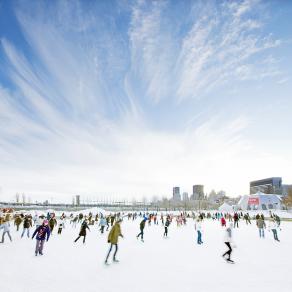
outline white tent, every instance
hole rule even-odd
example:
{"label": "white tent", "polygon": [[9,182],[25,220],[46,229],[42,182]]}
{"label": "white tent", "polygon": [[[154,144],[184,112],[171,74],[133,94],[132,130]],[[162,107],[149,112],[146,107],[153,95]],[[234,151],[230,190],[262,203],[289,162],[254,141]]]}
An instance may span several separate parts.
{"label": "white tent", "polygon": [[249,195],[245,195],[239,200],[237,208],[243,210],[280,210],[282,204],[281,199],[278,195],[274,194],[267,194],[259,192],[255,194]]}
{"label": "white tent", "polygon": [[218,209],[220,212],[231,212],[233,211],[233,207],[228,204],[224,202]]}

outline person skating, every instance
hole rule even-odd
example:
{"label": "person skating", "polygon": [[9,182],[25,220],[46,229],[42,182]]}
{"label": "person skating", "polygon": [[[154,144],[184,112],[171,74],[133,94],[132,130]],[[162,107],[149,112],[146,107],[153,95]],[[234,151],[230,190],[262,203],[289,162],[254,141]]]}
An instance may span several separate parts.
{"label": "person skating", "polygon": [[39,255],[37,254],[43,255],[44,242],[49,240],[50,234],[51,233],[48,224],[49,223],[47,219],[46,218],[43,222],[43,224],[37,227],[32,236],[32,240],[36,234],[36,243],[35,252],[35,256]]}
{"label": "person skating", "polygon": [[166,221],[164,227],[164,232],[163,236],[166,237],[168,236],[168,228],[170,224],[169,216],[168,218],[167,216]]}
{"label": "person skating", "polygon": [[90,232],[90,229],[88,225],[86,220],[85,219],[81,225],[81,228],[79,234],[79,235],[75,240],[74,242],[76,242],[81,238],[79,237],[83,236],[83,244],[85,243],[86,237],[86,230],[87,228]]}
{"label": "person skating", "polygon": [[140,222],[140,232],[137,236],[136,235],[137,239],[141,236],[141,241],[144,242],[144,232],[145,224],[147,219],[146,218],[142,218],[144,219]]}
{"label": "person skating", "polygon": [[106,231],[108,231],[110,222],[110,216],[108,216],[106,217],[106,221],[107,225],[106,223],[107,226]]}
{"label": "person skating", "polygon": [[245,219],[247,225],[250,224],[251,224],[249,213],[247,213],[244,215],[244,219]]}
{"label": "person skating", "polygon": [[261,239],[261,237],[263,238],[265,237],[264,230],[265,227],[266,229],[266,225],[265,222],[262,217],[260,217],[256,220],[256,224],[259,230],[259,235]]}
{"label": "person skating", "polygon": [[111,226],[113,226],[115,219],[115,215],[111,215],[110,218],[110,222]]}
{"label": "person skating", "polygon": [[222,227],[226,227],[226,221],[224,217],[221,217],[221,225]]}
{"label": "person skating", "polygon": [[100,227],[101,234],[105,233],[104,232],[104,229],[107,224],[107,222],[105,218],[104,219],[103,214],[100,219],[99,225]]}
{"label": "person skating", "polygon": [[30,232],[30,227],[32,227],[32,221],[29,216],[26,215],[23,222],[23,231],[21,237],[21,239],[24,235],[26,231],[27,235],[28,239],[30,237],[29,230]]}
{"label": "person skating", "polygon": [[78,221],[78,215],[76,215],[72,221],[73,223],[73,228],[76,228]]}
{"label": "person skating", "polygon": [[1,230],[3,228],[2,240],[1,243],[4,243],[5,237],[6,233],[7,234],[11,242],[12,242],[12,238],[10,234],[10,217],[11,216],[7,215],[4,220],[4,221],[1,226]]}
{"label": "person skating", "polygon": [[17,215],[14,221],[14,224],[16,227],[17,228],[16,231],[19,231],[19,227],[22,222],[22,220],[20,216],[18,215]]}
{"label": "person skating", "polygon": [[58,232],[56,233],[61,234],[63,229],[64,228],[65,228],[64,220],[65,221],[61,216],[61,218],[58,227]]}
{"label": "person skating", "polygon": [[111,252],[113,246],[115,246],[115,251],[113,257],[113,262],[118,262],[117,258],[116,260],[116,256],[118,249],[118,241],[119,237],[123,237],[121,230],[120,223],[123,221],[120,219],[119,218],[111,229],[108,236],[108,243],[110,243],[110,247],[107,255],[105,260],[105,264],[108,264],[108,259]]}
{"label": "person skating", "polygon": [[237,228],[239,227],[238,223],[239,221],[239,217],[238,213],[235,213],[233,217],[234,223],[234,228],[238,227]]}
{"label": "person skating", "polygon": [[55,217],[51,217],[49,220],[49,225],[51,233],[52,235],[53,233],[54,228],[57,224],[57,221],[56,221]]}
{"label": "person skating", "polygon": [[277,231],[279,227],[278,226],[277,220],[275,219],[273,219],[273,220],[269,222],[269,230],[272,230],[273,234],[274,240],[279,242],[280,240],[278,239],[278,235]]}
{"label": "person skating", "polygon": [[[228,250],[222,255],[226,260],[226,261],[230,263],[234,263],[234,262],[231,258],[232,250],[233,252],[231,245],[233,241],[233,225],[231,222],[228,227],[225,229],[224,234],[224,242],[228,248]],[[228,256],[228,258],[227,259],[224,257]]]}
{"label": "person skating", "polygon": [[195,225],[195,229],[197,232],[197,244],[203,244],[202,239],[202,221],[198,218],[196,221]]}

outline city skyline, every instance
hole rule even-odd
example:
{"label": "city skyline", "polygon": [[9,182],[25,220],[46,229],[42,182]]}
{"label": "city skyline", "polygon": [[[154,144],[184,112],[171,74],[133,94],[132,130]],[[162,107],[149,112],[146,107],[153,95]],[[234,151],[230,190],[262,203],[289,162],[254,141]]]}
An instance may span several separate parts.
{"label": "city skyline", "polygon": [[131,200],[133,196],[171,195],[173,185],[181,186],[181,195],[185,190],[191,195],[191,187],[197,183],[205,186],[205,192],[224,190],[231,197],[249,194],[249,181],[276,176],[283,177],[283,183],[292,183],[291,125],[292,91],[291,75],[292,71],[292,30],[291,25],[292,1],[273,1],[247,0],[243,1],[39,1],[0,1],[0,175],[1,199],[11,199],[17,192],[38,197],[40,201],[55,196],[60,200],[71,200],[72,195],[113,194]]}

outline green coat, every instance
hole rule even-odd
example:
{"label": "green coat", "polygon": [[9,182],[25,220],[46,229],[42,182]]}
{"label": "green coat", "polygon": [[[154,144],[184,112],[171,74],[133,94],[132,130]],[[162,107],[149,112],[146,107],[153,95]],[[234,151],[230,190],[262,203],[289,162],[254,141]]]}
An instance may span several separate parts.
{"label": "green coat", "polygon": [[121,236],[122,236],[121,231],[120,225],[117,221],[111,229],[108,236],[108,242],[112,244],[117,244],[118,242],[118,237]]}

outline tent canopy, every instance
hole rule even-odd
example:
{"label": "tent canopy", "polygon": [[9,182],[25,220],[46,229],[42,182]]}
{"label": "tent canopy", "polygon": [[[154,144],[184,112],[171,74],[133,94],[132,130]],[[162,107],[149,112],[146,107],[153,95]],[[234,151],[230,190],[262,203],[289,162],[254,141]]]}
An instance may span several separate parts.
{"label": "tent canopy", "polygon": [[226,212],[230,212],[233,211],[233,207],[230,205],[224,202],[218,209],[220,211]]}

